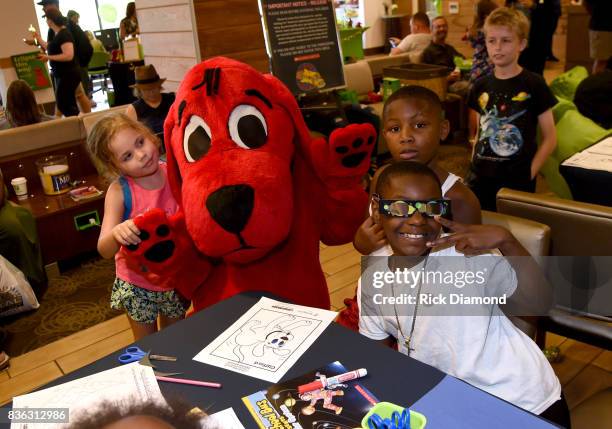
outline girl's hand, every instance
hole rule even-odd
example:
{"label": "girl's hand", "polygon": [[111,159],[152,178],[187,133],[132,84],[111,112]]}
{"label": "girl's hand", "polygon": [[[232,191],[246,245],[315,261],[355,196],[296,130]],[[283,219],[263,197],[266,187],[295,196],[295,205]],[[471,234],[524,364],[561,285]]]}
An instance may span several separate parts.
{"label": "girl's hand", "polygon": [[139,235],[140,231],[131,218],[125,221],[113,227],[112,232],[114,239],[120,244],[125,246],[133,244],[137,244],[141,242]]}
{"label": "girl's hand", "polygon": [[357,232],[354,240],[357,250],[364,254],[369,254],[381,248],[387,244],[387,241],[382,227],[374,222],[372,216],[368,216],[368,217],[359,228]]}
{"label": "girl's hand", "polygon": [[41,53],[39,54],[38,54],[37,58],[42,61],[47,62],[49,60],[49,56],[47,54]]}
{"label": "girl's hand", "polygon": [[450,230],[452,234],[427,243],[427,247],[434,247],[445,244],[454,244],[457,251],[468,255],[478,254],[481,251],[501,248],[510,241],[516,240],[509,231],[502,227],[494,225],[469,225],[448,220],[440,217],[435,217],[436,221]]}

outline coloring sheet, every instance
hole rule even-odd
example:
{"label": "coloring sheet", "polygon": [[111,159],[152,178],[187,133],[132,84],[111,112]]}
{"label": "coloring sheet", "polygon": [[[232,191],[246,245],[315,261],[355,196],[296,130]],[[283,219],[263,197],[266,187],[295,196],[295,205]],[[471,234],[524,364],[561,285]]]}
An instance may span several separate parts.
{"label": "coloring sheet", "polygon": [[[31,393],[15,397],[13,401],[13,409],[34,408],[69,408],[71,422],[79,412],[95,409],[96,405],[105,400],[114,402],[118,402],[130,398],[143,402],[151,400],[165,404],[165,400],[160,390],[152,368],[134,362],[59,385]],[[33,425],[29,423],[11,423],[11,429],[41,428],[62,428],[64,424],[38,423]]]}
{"label": "coloring sheet", "polygon": [[233,429],[245,429],[232,408],[227,408],[227,409],[217,412],[206,417],[202,419],[202,428],[210,427],[214,428]]}
{"label": "coloring sheet", "polygon": [[336,316],[335,312],[285,303],[263,297],[240,318],[218,337],[195,356],[194,360],[271,382],[276,383],[310,346]]}

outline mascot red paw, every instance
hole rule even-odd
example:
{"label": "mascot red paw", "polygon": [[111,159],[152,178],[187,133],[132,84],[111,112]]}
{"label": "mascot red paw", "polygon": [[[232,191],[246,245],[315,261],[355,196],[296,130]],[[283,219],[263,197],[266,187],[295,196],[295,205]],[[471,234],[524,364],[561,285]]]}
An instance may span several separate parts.
{"label": "mascot red paw", "polygon": [[339,128],[334,130],[329,137],[329,143],[324,139],[318,139],[312,142],[313,149],[321,152],[321,154],[313,154],[314,161],[319,163],[321,168],[318,174],[324,180],[335,178],[351,178],[360,180],[367,172],[370,165],[370,156],[376,137],[376,132],[371,124],[352,124],[344,128]]}
{"label": "mascot red paw", "polygon": [[[133,219],[140,232],[141,243],[122,247],[121,251],[125,252],[127,260],[132,269],[139,271],[150,281],[159,286],[178,290],[186,299],[191,299],[194,290],[202,284],[210,272],[211,265],[202,254],[196,249],[187,232],[183,216],[180,212],[168,217],[164,210],[157,208],[149,210],[145,213]],[[199,267],[191,271],[190,267]]]}
{"label": "mascot red paw", "polygon": [[[351,242],[366,210],[368,198],[360,182],[367,169],[376,133],[370,125],[355,125],[333,132],[329,142],[311,137],[293,95],[277,78],[262,74],[245,64],[225,58],[213,58],[194,66],[183,79],[165,123],[165,139],[168,162],[168,180],[185,218],[187,232],[200,253],[218,261],[203,285],[193,293],[193,307],[197,310],[240,292],[251,290],[266,291],[302,305],[329,308],[329,294],[319,261],[319,243],[336,244]],[[193,263],[186,271],[198,271],[199,267]]]}

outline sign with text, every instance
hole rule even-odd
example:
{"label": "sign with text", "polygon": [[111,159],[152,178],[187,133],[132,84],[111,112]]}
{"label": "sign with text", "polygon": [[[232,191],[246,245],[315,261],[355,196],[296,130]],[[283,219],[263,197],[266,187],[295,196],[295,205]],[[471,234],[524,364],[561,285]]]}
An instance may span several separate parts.
{"label": "sign with text", "polygon": [[48,71],[45,62],[37,58],[41,51],[35,51],[33,52],[17,55],[11,57],[18,78],[26,81],[33,91],[44,89],[51,87],[51,83]]}
{"label": "sign with text", "polygon": [[295,95],[338,88],[345,86],[342,58],[339,46],[334,9],[332,0],[302,0],[298,1],[268,0],[259,0],[268,54],[271,59],[272,74],[281,80]]}

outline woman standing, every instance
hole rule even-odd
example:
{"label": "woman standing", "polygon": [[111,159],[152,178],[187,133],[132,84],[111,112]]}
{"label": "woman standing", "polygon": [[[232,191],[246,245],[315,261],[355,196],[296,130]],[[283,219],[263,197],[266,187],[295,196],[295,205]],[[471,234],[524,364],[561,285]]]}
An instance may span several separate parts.
{"label": "woman standing", "polygon": [[81,81],[79,69],[75,59],[75,55],[74,40],[70,31],[66,28],[67,20],[57,9],[49,9],[45,15],[48,27],[55,32],[55,37],[48,43],[41,43],[46,50],[47,54],[42,54],[38,57],[44,61],[50,61],[54,82],[56,101],[59,112],[65,116],[75,116],[79,114],[79,110],[76,103],[75,92]]}
{"label": "woman standing", "polygon": [[126,17],[120,21],[120,37],[122,41],[129,36],[134,36],[139,34],[139,28],[137,19],[136,14],[135,2],[128,2],[126,9]]}

